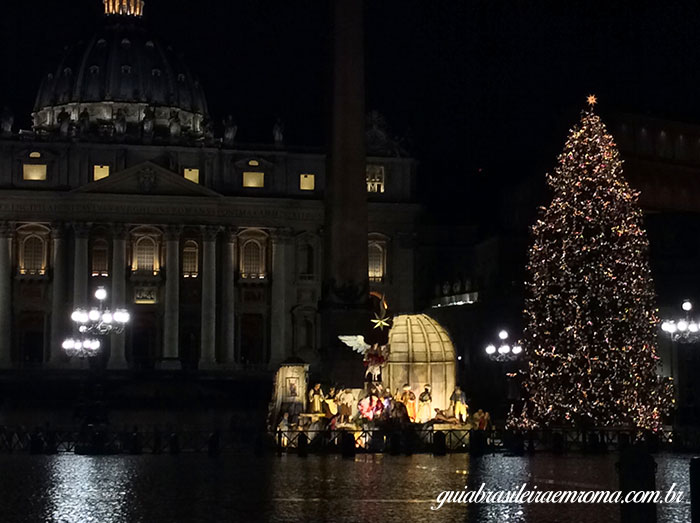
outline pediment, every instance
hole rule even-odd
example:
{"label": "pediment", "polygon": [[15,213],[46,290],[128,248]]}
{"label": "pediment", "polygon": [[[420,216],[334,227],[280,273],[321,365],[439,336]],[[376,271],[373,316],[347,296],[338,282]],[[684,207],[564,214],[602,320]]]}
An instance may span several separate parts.
{"label": "pediment", "polygon": [[75,192],[90,193],[125,194],[179,196],[221,196],[219,193],[190,181],[175,173],[151,162],[147,161],[111,175],[101,180],[91,182],[73,191]]}

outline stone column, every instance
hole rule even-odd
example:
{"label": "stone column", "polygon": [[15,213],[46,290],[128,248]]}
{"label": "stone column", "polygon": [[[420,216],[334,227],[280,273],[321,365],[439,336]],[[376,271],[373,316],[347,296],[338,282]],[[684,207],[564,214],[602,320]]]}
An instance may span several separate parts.
{"label": "stone column", "polygon": [[227,229],[224,234],[222,269],[222,289],[221,326],[222,346],[225,357],[225,363],[232,365],[235,361],[235,284],[236,262],[236,234],[235,230]]}
{"label": "stone column", "polygon": [[52,302],[50,342],[50,353],[49,364],[54,367],[61,366],[65,361],[62,345],[63,339],[70,334],[67,327],[71,313],[71,309],[66,300],[66,282],[67,276],[65,254],[65,231],[63,223],[53,224],[51,233],[52,243],[51,271],[52,275]]}
{"label": "stone column", "polygon": [[73,306],[84,308],[88,307],[88,247],[89,227],[87,224],[73,223],[75,241],[74,256]]}
{"label": "stone column", "polygon": [[[113,227],[113,250],[111,274],[112,283],[111,294],[111,305],[113,309],[122,308],[126,308],[126,252],[127,230],[125,226],[118,224]],[[111,349],[110,358],[108,364],[108,369],[127,369],[127,364],[125,353],[125,334],[123,333],[118,335],[112,334],[110,344]]]}
{"label": "stone column", "polygon": [[166,228],[165,232],[166,250],[166,270],[164,320],[162,363],[162,368],[179,368],[179,303],[180,269],[179,255],[181,227],[174,226]]}
{"label": "stone column", "polygon": [[12,252],[11,248],[13,232],[13,227],[9,224],[4,222],[0,224],[0,334],[0,368],[11,368],[12,364],[11,354],[12,340],[12,334],[11,330],[12,324]]}
{"label": "stone column", "polygon": [[270,366],[275,367],[285,359],[288,346],[291,342],[291,321],[290,304],[287,298],[287,289],[291,279],[291,271],[295,265],[290,254],[292,243],[292,235],[290,229],[279,229],[272,234],[272,272],[271,277],[272,281],[271,296],[271,337]]}
{"label": "stone column", "polygon": [[203,247],[201,301],[201,347],[199,369],[213,368],[216,364],[216,239],[219,227],[203,227]]}

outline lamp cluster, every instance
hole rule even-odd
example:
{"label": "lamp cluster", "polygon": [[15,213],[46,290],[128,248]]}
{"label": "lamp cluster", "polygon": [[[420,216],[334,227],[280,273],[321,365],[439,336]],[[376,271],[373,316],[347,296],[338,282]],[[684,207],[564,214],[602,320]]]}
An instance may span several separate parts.
{"label": "lamp cluster", "polygon": [[88,310],[81,308],[76,308],[70,316],[79,335],[78,337],[65,339],[62,346],[68,356],[92,357],[98,354],[102,343],[96,337],[122,333],[130,319],[129,311],[120,308],[113,311],[104,307],[103,303],[107,297],[107,292],[103,287],[99,287],[94,294],[99,303],[99,307],[94,307]]}
{"label": "lamp cluster", "polygon": [[700,342],[700,321],[696,321],[690,318],[690,314],[693,308],[691,300],[685,300],[682,304],[682,308],[685,313],[685,318],[665,320],[661,323],[661,329],[670,336],[673,341],[681,343],[695,343]]}
{"label": "lamp cluster", "polygon": [[99,340],[95,339],[74,339],[71,338],[64,340],[62,346],[66,354],[70,357],[78,356],[83,357],[93,357],[98,354],[101,344]]}
{"label": "lamp cluster", "polygon": [[498,347],[494,344],[490,344],[486,346],[485,351],[489,358],[496,361],[511,361],[517,359],[522,352],[522,347],[518,344],[511,345],[507,342],[509,335],[506,330],[501,330],[498,335],[500,341]]}

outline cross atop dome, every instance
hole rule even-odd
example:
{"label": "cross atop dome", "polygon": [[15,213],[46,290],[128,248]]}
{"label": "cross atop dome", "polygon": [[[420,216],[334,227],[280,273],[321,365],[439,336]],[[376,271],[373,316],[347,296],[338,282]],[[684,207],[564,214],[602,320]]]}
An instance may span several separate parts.
{"label": "cross atop dome", "polygon": [[143,0],[103,0],[105,9],[105,15],[114,15],[127,16],[142,17],[145,3]]}

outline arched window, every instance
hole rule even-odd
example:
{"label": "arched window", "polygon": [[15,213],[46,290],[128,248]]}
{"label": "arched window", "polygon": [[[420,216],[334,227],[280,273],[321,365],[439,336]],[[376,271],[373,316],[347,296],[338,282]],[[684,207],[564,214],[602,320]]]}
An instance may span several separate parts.
{"label": "arched window", "polygon": [[109,250],[107,241],[103,239],[98,239],[93,243],[92,252],[92,276],[95,277],[101,276],[105,277],[109,276],[109,261],[108,254]]}
{"label": "arched window", "polygon": [[258,241],[254,240],[247,240],[242,247],[242,257],[241,278],[265,278],[265,273],[263,263],[262,247]]}
{"label": "arched window", "polygon": [[156,244],[153,238],[146,236],[140,238],[136,240],[135,250],[133,271],[153,272],[153,273],[157,272],[158,268],[156,257]]}
{"label": "arched window", "polygon": [[188,278],[196,278],[198,275],[198,246],[196,242],[192,240],[187,240],[184,245],[182,258],[183,272],[183,277]]}
{"label": "arched window", "polygon": [[46,246],[44,240],[40,237],[36,235],[30,235],[25,237],[22,243],[20,266],[20,272],[23,274],[41,275],[45,274],[45,265],[46,255],[45,250]]}
{"label": "arched window", "polygon": [[368,246],[368,267],[369,271],[368,274],[370,282],[382,282],[385,275],[385,246],[377,242],[370,242]]}

